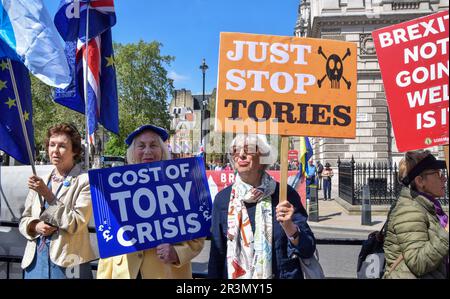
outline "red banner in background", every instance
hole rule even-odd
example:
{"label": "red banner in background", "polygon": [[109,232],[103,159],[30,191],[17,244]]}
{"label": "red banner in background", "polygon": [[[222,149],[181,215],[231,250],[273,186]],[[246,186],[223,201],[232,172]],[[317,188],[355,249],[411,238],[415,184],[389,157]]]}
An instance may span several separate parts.
{"label": "red banner in background", "polygon": [[288,153],[288,159],[290,162],[294,160],[297,160],[298,162],[299,157],[298,159],[299,154],[297,150],[289,150]]}
{"label": "red banner in background", "polygon": [[[213,171],[208,170],[206,173],[209,185],[212,200],[214,201],[216,194],[228,186],[234,183],[235,177],[234,171]],[[296,185],[296,190],[299,194],[303,205],[306,209],[306,182],[303,176]],[[280,171],[267,171],[267,173],[273,177],[278,183],[280,179]],[[298,172],[299,171],[288,171],[288,183],[292,182],[295,178]]]}

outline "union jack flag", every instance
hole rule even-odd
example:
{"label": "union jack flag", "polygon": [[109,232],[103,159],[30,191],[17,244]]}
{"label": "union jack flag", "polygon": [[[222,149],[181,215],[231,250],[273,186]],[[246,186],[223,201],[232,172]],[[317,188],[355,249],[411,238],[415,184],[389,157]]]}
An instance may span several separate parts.
{"label": "union jack flag", "polygon": [[[55,89],[55,102],[74,110],[86,115],[90,145],[95,143],[95,134],[99,123],[112,132],[118,134],[119,128],[118,111],[117,88],[112,42],[111,27],[115,25],[116,19],[113,0],[62,0],[59,9],[55,16],[55,24],[66,44],[65,52],[73,75],[73,82],[67,89]],[[86,56],[86,23],[89,23],[88,34],[88,58],[87,79],[85,82]],[[87,80],[87,110],[85,104],[84,84]],[[89,22],[87,22],[87,15],[89,15]],[[89,7],[89,14],[87,12]]]}

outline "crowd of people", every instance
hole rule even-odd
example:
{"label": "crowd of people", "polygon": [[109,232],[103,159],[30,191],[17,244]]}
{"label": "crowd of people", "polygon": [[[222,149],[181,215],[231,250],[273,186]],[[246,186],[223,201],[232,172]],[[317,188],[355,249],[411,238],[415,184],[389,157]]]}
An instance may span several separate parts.
{"label": "crowd of people", "polygon": [[[225,166],[236,172],[235,182],[218,193],[215,198],[212,213],[211,240],[208,268],[208,277],[226,279],[244,278],[251,279],[293,278],[302,280],[303,276],[299,258],[311,258],[316,250],[316,240],[307,222],[308,216],[297,192],[288,185],[286,198],[280,198],[279,192],[280,186],[266,171],[276,163],[275,152],[264,135],[249,135],[239,134],[228,147],[229,162]],[[60,124],[48,128],[45,144],[49,160],[54,167],[47,175],[40,177],[33,175],[28,180],[29,191],[20,223],[20,233],[28,240],[22,262],[26,278],[70,278],[67,274],[69,269],[79,267],[79,278],[93,278],[89,262],[98,258],[95,254],[89,238],[88,224],[92,216],[92,206],[88,175],[78,166],[81,151],[80,134],[74,126],[69,124]],[[437,160],[427,151],[407,152],[400,165],[399,180],[403,187],[399,200],[389,215],[385,245],[387,271],[384,278],[448,278],[448,218],[436,198],[441,197],[445,191],[445,177],[441,174],[446,162]],[[97,278],[174,278],[179,279],[192,278],[191,262],[203,249],[205,242],[203,238],[172,244],[161,244],[154,248],[99,260]],[[165,142],[168,137],[167,130],[153,125],[145,125],[132,132],[125,141],[128,147],[127,160],[129,164],[147,163],[171,159]],[[329,163],[321,164],[310,159],[306,174],[307,185],[315,184],[323,188],[325,200],[331,199],[331,179],[334,173]]]}
{"label": "crowd of people", "polygon": [[[334,173],[330,163],[326,162],[324,167],[320,161],[317,161],[315,166],[312,157],[308,162],[308,167],[306,167],[306,179],[307,193],[306,195],[307,199],[310,199],[310,194],[313,189],[317,188],[317,190],[323,190],[323,201],[332,200],[331,194],[332,184],[332,178],[334,175]],[[214,162],[212,161],[207,163],[207,170],[218,171],[234,171],[234,170],[230,163]],[[288,171],[303,171],[301,163],[297,159],[293,159],[288,161]],[[275,161],[273,164],[269,165],[266,169],[267,170],[279,171],[281,167],[279,161]]]}
{"label": "crowd of people", "polygon": [[206,166],[207,171],[208,170],[219,171],[231,171],[233,170],[230,163],[212,162],[208,162]]}

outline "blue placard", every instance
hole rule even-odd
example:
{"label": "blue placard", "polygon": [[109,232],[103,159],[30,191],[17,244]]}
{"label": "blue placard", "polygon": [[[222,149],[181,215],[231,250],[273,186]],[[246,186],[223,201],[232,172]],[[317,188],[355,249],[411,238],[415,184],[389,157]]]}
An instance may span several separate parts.
{"label": "blue placard", "polygon": [[203,159],[198,157],[124,166],[89,171],[90,185],[100,258],[104,258],[151,248],[163,243],[175,243],[208,236],[210,232],[212,209],[212,203],[204,166]]}

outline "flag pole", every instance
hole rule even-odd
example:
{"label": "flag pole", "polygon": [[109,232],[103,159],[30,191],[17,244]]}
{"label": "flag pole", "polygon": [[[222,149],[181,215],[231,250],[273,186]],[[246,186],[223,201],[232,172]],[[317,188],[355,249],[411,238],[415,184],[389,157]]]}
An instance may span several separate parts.
{"label": "flag pole", "polygon": [[18,92],[17,85],[13,69],[12,64],[10,59],[7,59],[8,66],[10,73],[14,92],[16,100],[17,107],[19,114],[19,118],[21,123],[22,131],[25,139],[29,160],[31,165],[32,171],[34,175],[37,175],[34,163],[35,164],[28,135],[23,114],[20,97]]}
{"label": "flag pole", "polygon": [[85,50],[86,55],[85,59],[86,63],[84,70],[84,80],[85,114],[85,119],[86,123],[85,134],[85,165],[87,171],[89,168],[90,144],[89,143],[89,134],[88,111],[88,79],[89,57],[89,45],[88,47],[89,39],[89,19],[90,3],[87,1],[86,24]]}

